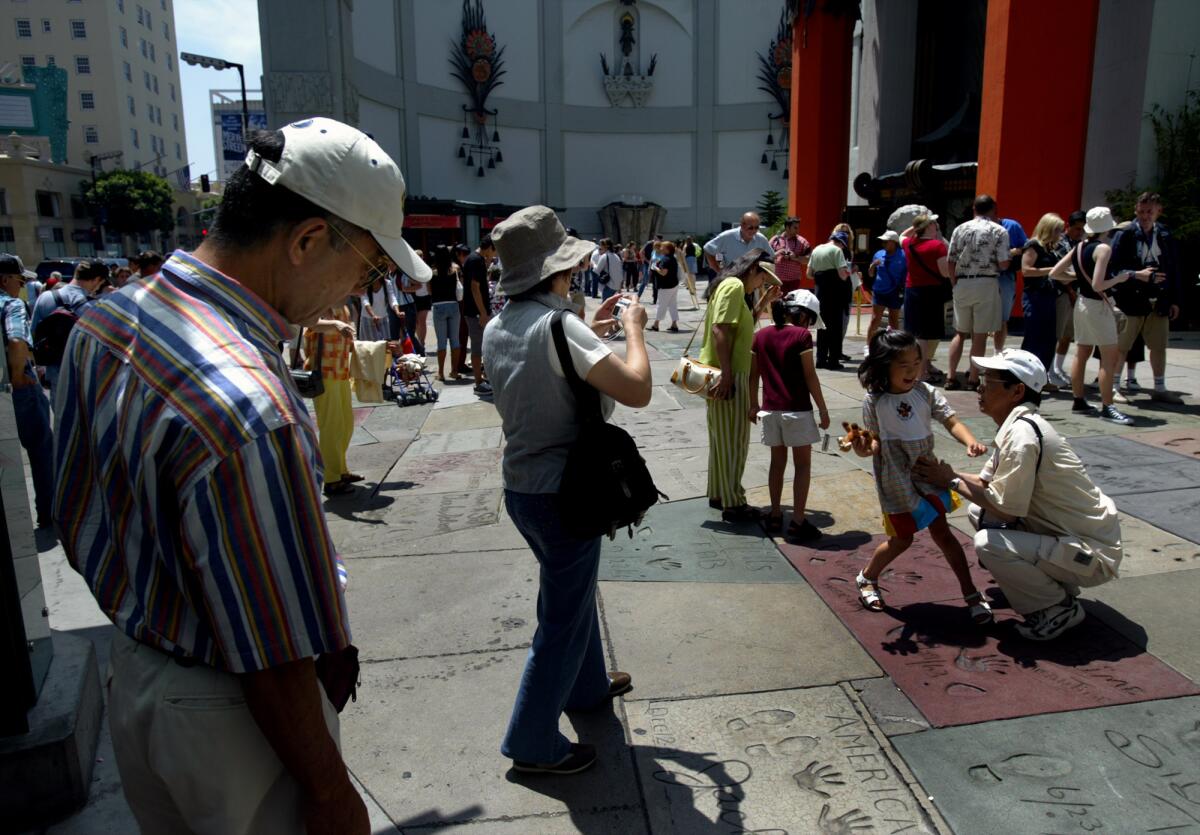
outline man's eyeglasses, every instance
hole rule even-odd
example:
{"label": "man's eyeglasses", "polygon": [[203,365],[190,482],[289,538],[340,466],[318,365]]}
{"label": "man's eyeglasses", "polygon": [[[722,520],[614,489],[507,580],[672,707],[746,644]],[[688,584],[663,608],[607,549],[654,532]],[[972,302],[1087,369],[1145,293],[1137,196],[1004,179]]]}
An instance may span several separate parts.
{"label": "man's eyeglasses", "polygon": [[354,244],[346,234],[335,223],[329,223],[329,227],[357,254],[361,257],[368,267],[367,274],[357,289],[366,289],[387,275],[389,271],[389,264],[386,256],[381,253],[378,257],[377,262],[373,262],[360,250]]}

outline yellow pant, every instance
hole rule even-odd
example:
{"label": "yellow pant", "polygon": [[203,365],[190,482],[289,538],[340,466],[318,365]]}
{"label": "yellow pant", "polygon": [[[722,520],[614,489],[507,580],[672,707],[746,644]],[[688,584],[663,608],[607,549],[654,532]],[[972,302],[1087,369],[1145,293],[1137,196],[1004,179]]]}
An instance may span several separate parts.
{"label": "yellow pant", "polygon": [[328,485],[340,481],[347,472],[346,454],[354,428],[350,381],[324,379],[324,393],[314,399],[323,469],[324,483]]}

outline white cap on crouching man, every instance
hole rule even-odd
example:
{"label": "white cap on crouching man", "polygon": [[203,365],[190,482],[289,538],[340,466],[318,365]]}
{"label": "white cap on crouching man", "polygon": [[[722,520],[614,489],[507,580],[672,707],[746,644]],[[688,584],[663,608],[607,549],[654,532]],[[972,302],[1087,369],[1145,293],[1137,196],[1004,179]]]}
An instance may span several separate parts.
{"label": "white cap on crouching man", "polygon": [[292,123],[282,128],[284,147],[279,162],[270,162],[250,149],[245,160],[247,166],[270,184],[280,186],[305,198],[319,207],[371,233],[377,243],[405,274],[420,282],[429,282],[433,272],[402,237],[406,187],[401,171],[386,152],[366,134],[346,124],[325,117],[314,117]]}
{"label": "white cap on crouching man", "polygon": [[971,362],[978,368],[1011,372],[1016,378],[1030,389],[1040,393],[1047,382],[1047,373],[1043,364],[1037,356],[1027,351],[1018,349],[1006,349],[990,357],[972,357]]}

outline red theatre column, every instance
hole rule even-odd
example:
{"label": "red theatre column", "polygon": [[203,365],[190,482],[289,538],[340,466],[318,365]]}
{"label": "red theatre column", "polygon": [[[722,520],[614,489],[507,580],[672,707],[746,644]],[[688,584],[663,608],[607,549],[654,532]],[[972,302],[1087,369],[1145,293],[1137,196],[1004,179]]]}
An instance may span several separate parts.
{"label": "red theatre column", "polygon": [[801,218],[801,234],[815,245],[824,242],[835,224],[839,221],[846,202],[850,132],[851,78],[852,41],[854,21],[850,15],[826,12],[817,3],[817,9],[807,18],[801,12],[794,23],[791,97],[788,198],[789,212]]}
{"label": "red theatre column", "polygon": [[1041,0],[989,0],[983,77],[977,183],[978,191],[995,196],[1000,216],[1017,219],[1030,236],[1043,213],[1054,212],[1063,217],[1080,208],[1099,0],[1074,0],[1048,3]]}

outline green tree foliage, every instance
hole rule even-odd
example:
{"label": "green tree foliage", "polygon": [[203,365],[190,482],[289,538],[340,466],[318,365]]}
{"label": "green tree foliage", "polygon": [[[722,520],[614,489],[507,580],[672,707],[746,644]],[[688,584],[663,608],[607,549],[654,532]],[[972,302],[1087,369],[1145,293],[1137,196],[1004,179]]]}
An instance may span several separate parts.
{"label": "green tree foliage", "polygon": [[760,217],[761,223],[765,230],[769,230],[785,219],[787,212],[787,206],[781,194],[773,190],[765,191],[756,207]]}
{"label": "green tree foliage", "polygon": [[102,217],[107,230],[123,234],[133,235],[155,231],[171,232],[176,226],[172,203],[172,190],[167,180],[150,172],[140,171],[118,170],[99,175],[95,183],[86,183],[84,198],[94,217]]}

